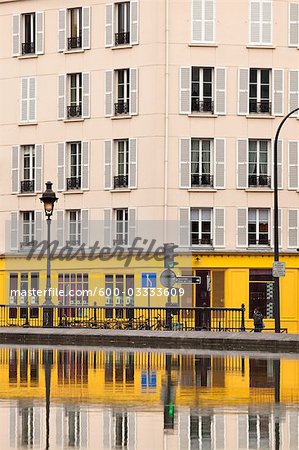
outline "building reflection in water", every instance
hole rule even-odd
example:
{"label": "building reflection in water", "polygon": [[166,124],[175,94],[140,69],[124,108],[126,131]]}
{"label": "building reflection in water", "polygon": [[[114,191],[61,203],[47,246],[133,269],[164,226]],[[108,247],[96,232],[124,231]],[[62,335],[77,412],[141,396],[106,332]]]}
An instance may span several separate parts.
{"label": "building reflection in water", "polygon": [[46,357],[45,351],[37,348],[1,348],[0,353],[0,398],[6,401],[0,407],[0,417],[9,422],[7,440],[3,448],[47,448],[47,430],[49,434],[48,448],[72,448],[127,449],[148,448],[149,441],[152,448],[181,450],[244,449],[280,449],[298,449],[299,397],[299,362],[295,360],[276,360],[272,359],[185,353],[169,354],[156,352],[94,351],[62,349],[47,350],[50,359]]}

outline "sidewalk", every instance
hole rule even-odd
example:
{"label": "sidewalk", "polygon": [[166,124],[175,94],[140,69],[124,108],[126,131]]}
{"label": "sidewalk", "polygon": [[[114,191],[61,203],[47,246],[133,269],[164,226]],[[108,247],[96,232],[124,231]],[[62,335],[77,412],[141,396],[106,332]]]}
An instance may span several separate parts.
{"label": "sidewalk", "polygon": [[243,351],[282,353],[299,353],[299,334],[252,333],[244,332],[235,333],[225,332],[190,331],[191,332],[173,331],[116,330],[61,328],[30,328],[2,327],[0,330],[0,344],[50,345],[62,345],[99,346],[108,346],[137,348],[180,349],[199,349]]}

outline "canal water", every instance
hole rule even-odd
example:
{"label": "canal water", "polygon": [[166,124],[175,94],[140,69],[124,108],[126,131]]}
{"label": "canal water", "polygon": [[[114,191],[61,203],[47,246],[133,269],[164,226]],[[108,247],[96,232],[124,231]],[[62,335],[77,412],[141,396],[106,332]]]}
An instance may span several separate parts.
{"label": "canal water", "polygon": [[76,348],[0,347],[0,398],[1,450],[18,449],[87,449],[91,450],[112,449],[142,450],[283,449],[299,449],[298,429],[299,421],[299,359],[293,356],[273,359],[273,355],[248,355],[184,351],[168,354],[157,351],[129,351],[121,349],[92,349]]}

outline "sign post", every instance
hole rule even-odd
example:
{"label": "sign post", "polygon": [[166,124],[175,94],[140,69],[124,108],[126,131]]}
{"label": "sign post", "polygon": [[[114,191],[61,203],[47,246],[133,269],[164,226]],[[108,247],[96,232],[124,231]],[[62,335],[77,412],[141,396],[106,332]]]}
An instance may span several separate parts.
{"label": "sign post", "polygon": [[275,261],[273,262],[272,271],[272,276],[276,278],[283,277],[285,276],[286,272],[286,266],[285,262]]}

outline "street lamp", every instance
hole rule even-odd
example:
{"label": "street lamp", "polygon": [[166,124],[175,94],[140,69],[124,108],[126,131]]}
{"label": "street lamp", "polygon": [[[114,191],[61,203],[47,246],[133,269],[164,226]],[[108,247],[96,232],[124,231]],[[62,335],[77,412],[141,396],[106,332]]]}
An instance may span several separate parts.
{"label": "street lamp", "polygon": [[[51,216],[53,215],[54,204],[58,199],[52,189],[52,182],[48,181],[46,184],[46,189],[40,198],[40,200],[44,205],[45,214],[47,219],[47,274],[46,285],[45,300],[43,306],[43,326],[49,327],[53,326],[53,302],[52,302],[50,289],[51,287],[51,283],[50,246],[51,241],[50,238]],[[51,308],[47,308],[48,305]]]}
{"label": "street lamp", "polygon": [[[279,126],[276,133],[274,143],[274,261],[277,262],[279,261],[279,248],[278,217],[278,149],[278,139],[280,131],[282,127],[288,118],[294,113],[299,110],[299,106],[293,110],[284,117]],[[274,305],[275,327],[275,333],[280,333],[281,324],[280,323],[280,287],[279,277],[276,276],[274,282]]]}

